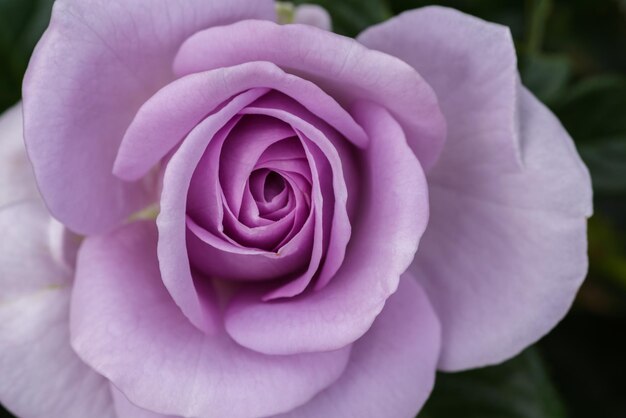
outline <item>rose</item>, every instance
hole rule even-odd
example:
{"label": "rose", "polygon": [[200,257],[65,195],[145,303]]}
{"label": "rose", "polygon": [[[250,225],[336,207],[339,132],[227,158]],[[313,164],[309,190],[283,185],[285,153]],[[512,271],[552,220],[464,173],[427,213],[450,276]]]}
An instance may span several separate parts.
{"label": "rose", "polygon": [[[410,417],[420,409],[432,386],[436,369],[457,370],[498,362],[511,356],[547,332],[566,312],[586,270],[585,218],[590,214],[590,182],[569,138],[556,119],[519,84],[509,31],[447,9],[427,8],[409,12],[364,32],[356,42],[312,27],[273,25],[274,7],[270,1],[57,1],[49,28],[34,53],[24,84],[24,135],[40,191],[50,212],[70,229],[85,236],[73,271],[77,238],[53,220],[34,202],[19,146],[10,146],[1,177],[11,186],[3,202],[0,220],[3,236],[0,267],[2,284],[0,367],[3,376],[20,376],[0,382],[0,401],[21,416],[205,416]],[[3,141],[19,141],[20,108],[5,114],[0,131]],[[144,207],[159,203],[156,224]]]}

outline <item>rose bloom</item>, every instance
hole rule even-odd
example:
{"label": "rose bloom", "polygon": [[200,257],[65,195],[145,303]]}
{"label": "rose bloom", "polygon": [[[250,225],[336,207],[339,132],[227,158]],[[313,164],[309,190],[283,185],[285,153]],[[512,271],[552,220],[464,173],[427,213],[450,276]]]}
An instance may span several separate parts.
{"label": "rose bloom", "polygon": [[402,418],[415,416],[433,388],[436,370],[456,371],[502,362],[542,337],[565,315],[586,272],[586,219],[591,213],[590,179],[569,137],[555,117],[520,84],[510,30],[449,9],[432,7],[411,11],[368,29],[355,40],[326,31],[328,16],[313,7],[295,17],[313,24],[277,25],[275,6],[271,0],[56,0],[50,25],[34,52],[23,86],[23,103],[6,112],[0,122],[0,291],[0,402],[20,417],[259,417]]}

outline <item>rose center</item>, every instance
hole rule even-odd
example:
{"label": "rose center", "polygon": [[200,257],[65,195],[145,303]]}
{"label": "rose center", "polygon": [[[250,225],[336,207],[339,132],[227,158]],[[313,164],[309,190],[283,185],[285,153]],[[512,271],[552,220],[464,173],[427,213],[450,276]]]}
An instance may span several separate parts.
{"label": "rose center", "polygon": [[286,187],[286,184],[284,179],[281,175],[274,171],[270,171],[265,179],[264,190],[263,195],[266,202],[270,203],[273,199],[284,191]]}

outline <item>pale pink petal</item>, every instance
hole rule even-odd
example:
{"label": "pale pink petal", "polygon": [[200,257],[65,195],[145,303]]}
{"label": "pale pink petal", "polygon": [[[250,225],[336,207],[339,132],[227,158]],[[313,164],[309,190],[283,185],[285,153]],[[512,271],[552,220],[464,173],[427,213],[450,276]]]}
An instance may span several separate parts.
{"label": "pale pink petal", "polygon": [[303,406],[276,418],[340,418],[363,417],[405,418],[414,417],[427,399],[433,387],[440,347],[440,328],[438,320],[425,294],[413,276],[406,274],[401,279],[397,292],[389,298],[383,310],[367,333],[355,343],[347,369],[338,381]]}
{"label": "pale pink petal", "polygon": [[429,175],[431,198],[431,219],[412,269],[423,284],[441,319],[443,334],[443,351],[440,367],[447,370],[466,369],[499,362],[514,355],[549,331],[567,312],[587,271],[586,240],[586,217],[591,214],[591,187],[588,173],[577,154],[571,139],[550,111],[518,84],[513,47],[508,29],[454,11],[440,8],[427,8],[405,14],[367,32],[359,38],[368,45],[395,54],[415,66],[435,88],[449,123],[449,139],[441,159]]}
{"label": "pale pink petal", "polygon": [[[367,100],[377,103],[390,110],[405,131],[407,138],[423,166],[429,168],[434,164],[443,146],[445,130],[445,124],[432,89],[413,68],[392,56],[368,49],[351,39],[307,25],[278,25],[271,22],[250,20],[199,32],[188,39],[181,48],[175,60],[175,72],[182,75],[256,61],[269,61],[289,72],[313,81],[349,109],[356,101]],[[331,120],[317,115],[332,125]]]}
{"label": "pale pink petal", "polygon": [[62,240],[52,246],[51,233],[56,224],[49,216],[41,203],[36,200],[24,200],[0,208],[0,272],[0,303],[9,302],[26,294],[36,293],[40,289],[50,287],[65,287],[71,285],[72,268],[64,263],[57,255],[61,250]]}
{"label": "pale pink petal", "polygon": [[114,418],[107,381],[84,364],[76,355],[70,346],[69,327],[69,307],[72,270],[55,258],[62,251],[63,241],[56,241],[51,233],[51,218],[38,202],[27,201],[0,209],[0,325],[0,402],[17,416],[28,418],[64,417],[71,418]]}
{"label": "pale pink petal", "polygon": [[23,138],[22,123],[22,107],[20,102],[18,104],[7,110],[0,116],[0,207],[11,203],[30,198],[35,198],[39,195],[32,172],[32,168],[26,154]]}
{"label": "pale pink petal", "polygon": [[195,417],[233,417],[265,416],[287,411],[306,402],[321,390],[333,383],[342,373],[348,361],[350,346],[331,352],[285,356],[267,356],[244,348],[231,341],[223,331],[208,335],[195,328],[176,306],[161,281],[157,257],[157,229],[150,222],[140,222],[125,226],[111,234],[86,239],[79,255],[71,314],[72,346],[86,362],[105,376],[136,405],[159,413]]}
{"label": "pale pink petal", "polygon": [[54,5],[50,25],[34,52],[24,82],[25,135],[40,189],[53,214],[76,232],[95,233],[112,227],[153,198],[149,181],[127,183],[112,175],[113,164],[123,135],[140,105],[160,88],[173,79],[172,60],[180,44],[189,36],[199,30],[248,18],[273,19],[275,14],[273,1],[267,0],[188,0],[184,1],[152,0],[57,0]]}

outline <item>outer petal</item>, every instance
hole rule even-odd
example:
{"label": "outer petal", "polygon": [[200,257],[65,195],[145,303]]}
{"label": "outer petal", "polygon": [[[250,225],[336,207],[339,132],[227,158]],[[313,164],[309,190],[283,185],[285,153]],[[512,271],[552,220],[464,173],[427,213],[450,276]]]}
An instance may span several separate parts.
{"label": "outer petal", "polygon": [[398,290],[387,302],[383,310],[365,336],[355,343],[348,367],[340,379],[305,405],[279,417],[281,418],[324,418],[381,417],[398,418],[415,416],[425,402],[433,387],[440,346],[440,328],[438,320],[424,292],[412,276],[405,274],[401,280]]}
{"label": "outer petal", "polygon": [[547,333],[568,311],[587,270],[587,254],[586,219],[591,213],[591,185],[588,172],[580,160],[568,135],[550,111],[527,91],[522,89],[520,102],[521,120],[521,143],[525,166],[521,172],[507,174],[495,172],[488,178],[460,174],[456,182],[443,183],[435,180],[431,189],[431,202],[434,214],[414,266],[440,315],[444,329],[444,348],[441,367],[452,370],[474,367],[499,362],[514,355]]}
{"label": "outer petal", "polygon": [[94,372],[77,357],[70,346],[69,333],[69,308],[71,271],[55,257],[62,251],[63,241],[50,243],[50,228],[52,220],[39,203],[25,202],[3,208],[0,212],[0,233],[2,237],[0,249],[0,377],[0,402],[15,414],[23,418],[53,417],[82,418],[86,417],[103,418],[114,417],[107,381]]}
{"label": "outer petal", "polygon": [[[440,8],[428,8],[404,14],[361,35],[362,42],[398,56],[416,67],[435,88],[449,124],[449,138],[441,159],[429,175],[432,217],[412,269],[423,284],[441,318],[443,330],[443,353],[439,367],[449,370],[465,369],[499,362],[515,354],[548,332],[566,313],[587,270],[585,218],[591,214],[591,187],[588,173],[578,156],[570,138],[552,114],[525,89],[512,90],[517,86],[514,53],[508,30],[453,11]],[[517,131],[513,115],[519,111],[521,130]],[[514,162],[515,148],[520,152],[520,163]]]}
{"label": "outer petal", "polygon": [[432,167],[444,145],[445,123],[431,88],[414,69],[392,56],[368,49],[351,39],[307,25],[280,25],[263,21],[243,21],[232,25],[212,28],[193,35],[182,45],[175,61],[175,72],[181,75],[255,61],[269,61],[292,73],[315,82],[348,108],[358,101],[362,100],[374,102],[388,109],[401,125],[421,164],[426,168]]}
{"label": "outer petal", "polygon": [[455,10],[438,7],[426,7],[404,13],[379,25],[370,28],[356,38],[364,45],[398,57],[414,67],[434,89],[448,125],[448,139],[442,157],[457,165],[475,164],[480,159],[482,165],[494,165],[510,170],[519,167],[519,144],[517,132],[516,93],[518,78],[515,51],[509,28],[486,22]]}
{"label": "outer petal", "polygon": [[[517,203],[525,207],[564,210],[573,214],[592,213],[587,171],[576,153],[574,145],[557,121],[540,105],[532,105],[533,100],[520,87],[514,47],[508,28],[481,20],[452,9],[437,7],[426,7],[405,13],[380,25],[374,26],[359,36],[358,40],[368,46],[395,55],[415,67],[434,88],[448,124],[448,139],[439,164],[428,176],[429,182],[454,186],[462,182],[465,188],[479,180],[486,196],[503,195],[502,202],[518,197]],[[569,177],[543,184],[538,188],[525,177],[513,176],[523,170],[529,175],[533,164],[541,167],[541,172],[547,170],[557,157],[561,164],[553,169],[562,173],[573,170]],[[582,193],[567,193],[578,182]],[[513,178],[517,179],[515,188],[505,186]],[[526,188],[526,194],[519,196],[518,187]],[[536,151],[530,153],[528,149],[531,140]],[[531,158],[539,159],[537,153],[542,153],[541,161],[527,161]],[[530,118],[534,126],[530,128],[524,126]],[[523,106],[528,109],[525,115],[519,115]],[[505,171],[512,176],[493,175]],[[542,118],[530,117],[531,110]],[[538,180],[540,174],[534,172],[533,177]],[[538,134],[541,138],[529,138]],[[541,130],[542,125],[550,126]]]}
{"label": "outer petal", "polygon": [[8,110],[0,116],[0,207],[15,202],[25,199],[37,197],[38,193],[32,173],[32,169],[25,152],[23,139],[22,122],[22,104],[18,104]]}
{"label": "outer petal", "polygon": [[229,334],[242,345],[267,354],[284,354],[337,349],[358,339],[366,332],[382,309],[386,300],[397,288],[400,276],[412,261],[428,217],[428,200],[424,176],[418,161],[409,149],[400,126],[385,109],[373,104],[363,102],[356,105],[354,111],[355,117],[370,136],[370,145],[364,155],[363,168],[364,183],[361,207],[342,266],[327,286],[302,297],[268,303],[263,302],[260,294],[241,293],[233,298],[225,313],[225,323]]}
{"label": "outer petal", "polygon": [[[50,247],[49,239],[53,224],[51,218],[36,200],[27,200],[0,208],[0,252],[1,256],[0,271],[0,303],[14,300],[48,287],[64,287],[70,285],[71,269],[51,251],[61,251]],[[30,258],[37,262],[29,262]],[[54,243],[57,248],[60,244]]]}
{"label": "outer petal", "polygon": [[[443,351],[440,367],[447,370],[465,369],[499,362],[515,354],[548,332],[567,312],[587,269],[586,244],[586,217],[591,214],[591,187],[588,173],[578,156],[571,140],[558,121],[537,99],[518,85],[517,95],[511,90],[515,77],[513,49],[507,30],[454,11],[438,8],[428,8],[409,13],[366,32],[360,39],[367,44],[396,55],[415,66],[436,89],[449,125],[450,137],[439,162],[429,175],[431,219],[412,269],[422,282],[442,321]],[[519,164],[511,158],[516,147],[519,151]],[[516,111],[519,116],[519,131],[512,116]]]}
{"label": "outer petal", "polygon": [[132,212],[145,205],[150,197],[150,185],[145,182],[127,183],[111,175],[117,150],[126,129],[140,105],[158,89],[173,78],[171,71],[172,60],[177,49],[186,38],[198,30],[247,18],[273,19],[275,13],[272,0],[177,1],[161,0],[59,0],[55,2],[50,25],[34,52],[24,84],[25,134],[39,185],[46,202],[53,214],[74,230],[83,233],[93,233],[109,229]]}
{"label": "outer petal", "polygon": [[[442,106],[450,122],[450,152],[445,150],[442,159],[430,175],[432,217],[413,269],[423,281],[442,319],[444,341],[441,368],[454,370],[495,363],[513,355],[546,333],[568,310],[587,268],[586,251],[585,217],[590,214],[591,189],[587,172],[577,156],[569,137],[552,115],[526,91],[521,90],[520,108],[521,114],[520,148],[524,167],[499,168],[508,154],[495,142],[491,144],[454,134],[457,128],[456,121],[464,107],[447,103],[445,87],[433,80],[433,86],[442,88]],[[407,29],[418,27],[420,22],[437,22],[443,28],[453,27],[457,31],[476,34],[473,52],[477,59],[482,58],[478,42],[489,34],[489,26],[481,30],[479,21],[439,9],[429,9],[419,21],[411,21],[411,16],[420,17],[419,12],[405,15],[377,33],[373,29],[363,38],[390,52],[391,44],[382,43],[393,27],[397,36],[407,35],[396,42],[395,52],[408,61],[417,65],[422,49],[408,45],[428,44],[429,38],[414,38],[415,32]],[[439,73],[444,73],[443,64],[451,62],[458,44],[452,37],[450,48],[441,45]],[[456,145],[464,142],[460,149],[467,149],[473,145],[482,152],[472,160],[457,158]],[[447,14],[456,21],[456,25],[440,23]],[[480,64],[469,63],[468,74]],[[430,82],[430,71],[421,71]],[[473,92],[466,97],[478,97],[478,92]],[[435,38],[441,34],[432,27]],[[478,90],[486,87],[478,84],[473,87]]]}
{"label": "outer petal", "polygon": [[136,405],[156,412],[191,417],[233,417],[264,416],[287,411],[304,403],[339,377],[347,364],[350,347],[333,352],[287,356],[266,356],[238,346],[224,334],[206,335],[192,325],[173,302],[160,280],[156,253],[157,231],[153,224],[144,222],[128,225],[109,235],[87,238],[80,251],[72,302],[71,323],[73,347],[86,362],[106,376]]}

